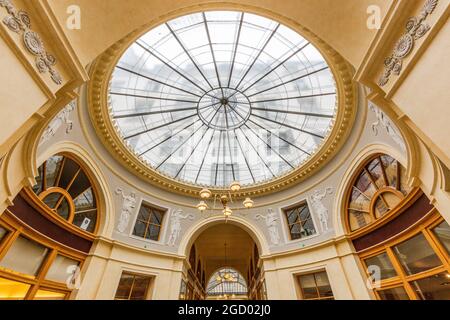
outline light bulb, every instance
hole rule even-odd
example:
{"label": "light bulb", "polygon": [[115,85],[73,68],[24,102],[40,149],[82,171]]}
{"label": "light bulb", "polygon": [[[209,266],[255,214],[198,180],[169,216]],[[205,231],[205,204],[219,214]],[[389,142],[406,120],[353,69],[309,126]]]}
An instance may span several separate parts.
{"label": "light bulb", "polygon": [[199,192],[200,196],[202,199],[206,199],[210,198],[212,194],[210,190],[205,188],[203,189]]}
{"label": "light bulb", "polygon": [[248,209],[253,207],[254,203],[254,201],[247,197],[243,202],[244,207]]}
{"label": "light bulb", "polygon": [[240,190],[241,188],[241,186],[239,182],[237,181],[235,181],[231,183],[230,186],[230,190],[234,192],[236,192]]}
{"label": "light bulb", "polygon": [[204,201],[200,201],[197,205],[196,208],[202,212],[206,210],[208,207],[208,206]]}
{"label": "light bulb", "polygon": [[232,212],[232,211],[228,206],[223,209],[223,214],[227,217],[231,216]]}

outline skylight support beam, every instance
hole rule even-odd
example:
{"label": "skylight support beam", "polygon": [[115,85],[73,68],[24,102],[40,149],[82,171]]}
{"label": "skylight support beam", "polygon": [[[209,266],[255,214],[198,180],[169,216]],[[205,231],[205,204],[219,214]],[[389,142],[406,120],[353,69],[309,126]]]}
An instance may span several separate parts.
{"label": "skylight support beam", "polygon": [[236,91],[239,88],[242,82],[246,77],[253,67],[255,63],[256,63],[260,56],[264,51],[266,47],[273,37],[277,32],[280,26],[280,24],[277,24],[277,25],[271,33],[270,35],[255,57],[253,61],[247,69],[245,73],[242,77],[241,79],[235,87]]}
{"label": "skylight support beam", "polygon": [[221,90],[222,96],[223,97],[224,97],[224,93],[220,78],[218,68],[217,62],[215,56],[214,50],[212,44],[210,33],[206,17],[205,13],[203,12],[202,14],[206,32],[208,40],[210,51],[212,56],[216,74],[219,86]]}
{"label": "skylight support beam", "polygon": [[211,90],[214,89],[210,82],[209,81],[201,70],[197,63],[196,63],[194,59],[183,44],[179,38],[176,34],[176,32],[172,29],[168,23],[166,23],[166,26],[169,30],[171,34],[175,39],[181,47],[185,53],[191,61],[195,67],[202,76],[207,83],[211,89]]}
{"label": "skylight support beam", "polygon": [[324,136],[319,135],[290,125],[271,119],[260,116],[253,113],[251,115],[261,119],[283,126],[287,127],[288,128],[302,132],[318,138],[323,139],[324,139]]}
{"label": "skylight support beam", "polygon": [[233,54],[233,58],[232,58],[230,71],[229,78],[228,82],[227,87],[230,88],[232,77],[232,76],[234,69],[235,59],[237,54],[237,50],[239,45],[239,42],[241,34],[243,24],[244,16],[245,13],[243,11],[241,14],[241,18],[239,24],[237,36]]}

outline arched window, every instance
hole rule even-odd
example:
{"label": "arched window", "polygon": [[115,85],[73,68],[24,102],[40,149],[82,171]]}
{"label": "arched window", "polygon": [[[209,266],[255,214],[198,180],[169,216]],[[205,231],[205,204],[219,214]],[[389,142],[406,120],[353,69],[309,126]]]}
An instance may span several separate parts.
{"label": "arched window", "polygon": [[34,192],[47,207],[63,219],[85,231],[92,233],[96,231],[98,218],[98,211],[96,197],[96,193],[88,175],[81,165],[74,159],[66,155],[55,155],[50,158],[39,167],[39,175],[36,179],[37,183],[33,188]]}
{"label": "arched window", "polygon": [[406,182],[406,170],[398,161],[387,155],[377,154],[369,159],[355,175],[348,193],[347,211],[348,217],[347,221],[350,231],[354,231],[364,227],[379,219],[398,206],[401,201],[408,196],[411,189]]}
{"label": "arched window", "polygon": [[208,283],[207,288],[207,295],[211,297],[215,297],[221,299],[230,299],[239,298],[239,296],[247,296],[248,292],[247,284],[245,280],[241,274],[236,270],[232,268],[221,268],[212,275]]}

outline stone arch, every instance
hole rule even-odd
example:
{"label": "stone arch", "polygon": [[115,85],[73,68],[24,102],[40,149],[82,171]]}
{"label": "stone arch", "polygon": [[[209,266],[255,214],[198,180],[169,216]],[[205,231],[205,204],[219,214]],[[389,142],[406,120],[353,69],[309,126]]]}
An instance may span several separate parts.
{"label": "stone arch", "polygon": [[[179,245],[178,254],[188,257],[190,249],[193,244],[200,234],[207,229],[212,226],[220,224],[224,222],[223,216],[215,216],[200,221],[195,224],[188,229]],[[266,239],[262,233],[253,225],[246,220],[242,218],[234,216],[228,218],[227,223],[233,224],[249,234],[257,246],[261,256],[267,255],[269,252],[269,247]]]}

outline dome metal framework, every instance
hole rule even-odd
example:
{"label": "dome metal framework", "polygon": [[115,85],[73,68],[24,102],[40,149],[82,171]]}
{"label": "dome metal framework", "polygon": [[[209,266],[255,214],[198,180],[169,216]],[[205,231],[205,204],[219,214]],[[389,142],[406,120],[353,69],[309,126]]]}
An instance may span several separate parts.
{"label": "dome metal framework", "polygon": [[156,27],[135,41],[125,52],[114,69],[109,90],[111,119],[124,142],[148,166],[171,178],[201,186],[224,187],[237,180],[243,185],[251,185],[271,180],[298,168],[317,152],[328,136],[335,122],[337,94],[334,78],[325,60],[316,48],[296,32],[275,21],[249,13],[233,11],[208,11],[180,17]]}

